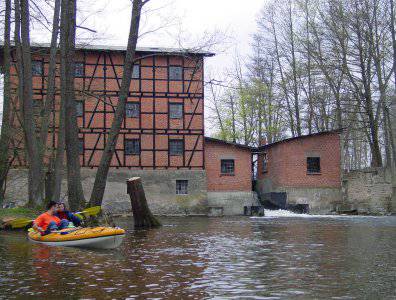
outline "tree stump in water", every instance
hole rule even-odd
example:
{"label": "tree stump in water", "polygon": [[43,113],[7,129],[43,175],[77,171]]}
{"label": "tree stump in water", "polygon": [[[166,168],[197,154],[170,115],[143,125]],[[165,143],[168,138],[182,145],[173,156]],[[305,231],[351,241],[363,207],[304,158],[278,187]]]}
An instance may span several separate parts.
{"label": "tree stump in water", "polygon": [[132,209],[134,220],[134,224],[135,228],[145,228],[158,227],[162,225],[157,219],[151,212],[148,206],[143,187],[142,182],[140,177],[134,177],[127,180],[127,192],[130,197]]}

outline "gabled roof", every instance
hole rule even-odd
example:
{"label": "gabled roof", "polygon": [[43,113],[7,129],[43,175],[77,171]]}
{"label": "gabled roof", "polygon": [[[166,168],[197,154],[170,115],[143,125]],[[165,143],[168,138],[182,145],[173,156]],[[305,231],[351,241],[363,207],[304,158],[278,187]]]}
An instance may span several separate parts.
{"label": "gabled roof", "polygon": [[247,145],[231,142],[226,141],[210,137],[205,137],[205,141],[213,142],[235,147],[242,148],[248,150],[253,150],[256,148]]}
{"label": "gabled roof", "polygon": [[325,135],[330,134],[338,133],[339,134],[344,130],[342,129],[336,129],[338,130],[325,131],[314,133],[306,135],[298,136],[289,138],[272,143],[260,146],[255,149],[258,150],[258,151],[266,149],[282,143],[284,143],[296,140],[308,138],[312,137]]}
{"label": "gabled roof", "polygon": [[[165,55],[197,55],[209,57],[215,55],[215,53],[196,48],[177,48],[155,47],[137,47],[136,50],[137,52],[146,53],[159,53]],[[76,50],[101,51],[126,52],[126,46],[99,45],[81,44],[76,44]],[[50,47],[50,43],[37,43],[31,42],[31,48],[36,49],[47,49]],[[0,49],[3,48],[4,42],[0,40]]]}
{"label": "gabled roof", "polygon": [[242,144],[230,142],[210,137],[205,137],[206,142],[207,141],[219,143],[226,145],[237,147],[245,149],[252,151],[252,153],[258,154],[259,152],[269,148],[276,145],[283,143],[285,143],[296,140],[303,139],[311,137],[320,136],[329,134],[340,133],[344,130],[343,129],[339,129],[337,130],[325,131],[311,134],[305,135],[289,138],[282,140],[269,144],[257,147],[254,147]]}

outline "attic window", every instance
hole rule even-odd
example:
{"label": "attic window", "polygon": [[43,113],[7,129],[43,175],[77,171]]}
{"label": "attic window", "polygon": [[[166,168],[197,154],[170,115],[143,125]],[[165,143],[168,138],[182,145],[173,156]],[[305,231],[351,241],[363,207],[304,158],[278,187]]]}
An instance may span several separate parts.
{"label": "attic window", "polygon": [[32,61],[32,75],[35,76],[41,76],[43,73],[43,66],[41,61]]}
{"label": "attic window", "polygon": [[182,67],[180,66],[170,66],[169,69],[169,80],[182,80]]}

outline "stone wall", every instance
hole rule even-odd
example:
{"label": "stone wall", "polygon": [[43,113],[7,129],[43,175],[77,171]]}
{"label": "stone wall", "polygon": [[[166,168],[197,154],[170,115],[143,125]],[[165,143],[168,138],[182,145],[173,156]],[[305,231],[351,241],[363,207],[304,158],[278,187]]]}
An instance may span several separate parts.
{"label": "stone wall", "polygon": [[343,197],[343,205],[338,209],[343,210],[357,210],[359,214],[386,214],[390,213],[391,209],[392,183],[392,179],[390,171],[383,168],[369,168],[362,170],[349,172],[344,174],[342,183]]}
{"label": "stone wall", "polygon": [[315,214],[328,214],[334,212],[339,204],[342,200],[342,194],[340,188],[328,187],[278,187],[274,186],[270,180],[258,180],[256,188],[261,198],[265,193],[274,192],[287,192],[287,204],[308,204],[310,213]]}
{"label": "stone wall", "polygon": [[[103,204],[103,208],[114,213],[129,213],[131,210],[130,199],[126,192],[126,179],[132,177],[141,177],[150,209],[154,214],[161,215],[202,214],[206,214],[208,209],[207,200],[206,177],[205,171],[201,170],[139,170],[111,169],[108,176],[105,194]],[[9,174],[7,186],[6,201],[14,203],[16,205],[25,205],[27,198],[27,171],[23,169],[12,169]],[[82,168],[82,182],[85,196],[88,201],[92,188],[96,172],[94,169]],[[188,180],[188,195],[176,195],[176,181],[177,179]],[[62,183],[62,200],[67,200],[66,190],[66,179]]]}
{"label": "stone wall", "polygon": [[258,197],[256,193],[252,191],[239,191],[217,192],[212,192],[208,191],[208,204],[209,208],[222,208],[222,215],[243,215],[244,211],[244,206],[255,206],[259,205]]}

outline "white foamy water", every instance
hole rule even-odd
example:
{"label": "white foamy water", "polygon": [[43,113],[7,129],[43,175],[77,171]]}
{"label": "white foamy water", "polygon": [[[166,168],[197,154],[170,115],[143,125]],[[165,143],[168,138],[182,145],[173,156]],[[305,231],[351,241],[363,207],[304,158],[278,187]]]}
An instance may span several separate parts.
{"label": "white foamy water", "polygon": [[296,213],[286,210],[269,210],[265,209],[265,217],[304,217],[314,217],[314,215],[304,214],[300,214]]}
{"label": "white foamy water", "polygon": [[262,217],[252,216],[251,219],[273,218],[286,218],[290,217],[295,218],[380,218],[384,216],[366,216],[358,215],[360,216],[350,215],[322,215],[300,214],[296,213],[286,210],[271,210],[265,209],[264,212],[265,215]]}

